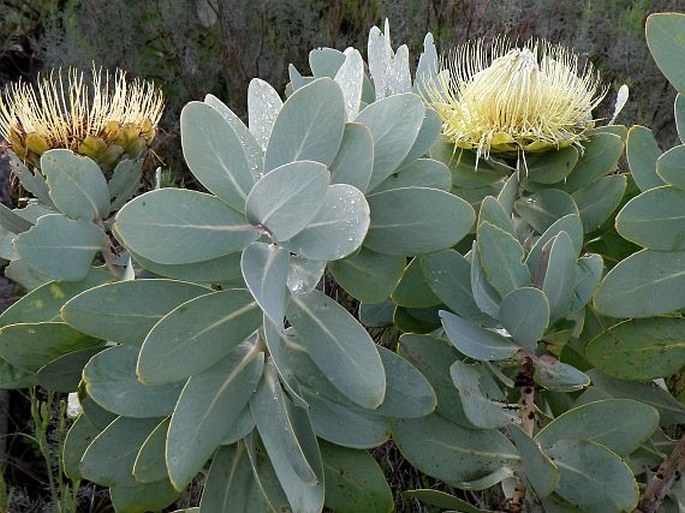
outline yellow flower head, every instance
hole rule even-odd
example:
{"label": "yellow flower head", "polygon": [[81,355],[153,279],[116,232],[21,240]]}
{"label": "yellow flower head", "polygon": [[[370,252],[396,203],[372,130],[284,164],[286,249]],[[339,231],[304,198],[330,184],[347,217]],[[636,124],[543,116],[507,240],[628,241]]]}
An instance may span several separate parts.
{"label": "yellow flower head", "polygon": [[514,46],[508,39],[500,38],[487,45],[480,40],[459,47],[444,62],[439,77],[429,88],[429,100],[443,121],[443,134],[458,147],[476,151],[479,158],[488,158],[491,154],[502,155],[558,149],[574,144],[579,146],[585,132],[595,126],[591,112],[603,98],[607,91],[600,91],[599,75],[589,63],[580,68],[577,55],[564,47],[550,44],[541,40],[530,40],[521,48]]}
{"label": "yellow flower head", "polygon": [[152,142],[164,105],[163,94],[152,82],[136,80],[127,81],[125,72],[117,69],[113,76],[93,68],[91,82],[84,81],[84,74],[74,69],[69,69],[65,80],[61,70],[50,72],[47,76],[39,77],[36,87],[21,81],[9,85],[0,99],[0,134],[10,145],[14,153],[21,158],[35,163],[42,153],[52,148],[66,148],[94,159],[106,168],[110,168],[121,158],[136,156]]}

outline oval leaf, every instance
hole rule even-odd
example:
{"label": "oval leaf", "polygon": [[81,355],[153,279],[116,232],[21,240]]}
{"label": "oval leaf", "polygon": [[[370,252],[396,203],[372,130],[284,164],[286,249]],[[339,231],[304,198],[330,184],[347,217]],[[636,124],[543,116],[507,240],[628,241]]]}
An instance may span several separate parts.
{"label": "oval leaf", "polygon": [[685,15],[680,13],[659,13],[648,16],[646,24],[646,38],[649,49],[658,67],[677,91],[685,91],[685,73],[682,68],[683,56],[685,49],[685,44],[680,36],[685,32]]}
{"label": "oval leaf", "polygon": [[685,258],[685,252],[666,252],[642,250],[623,260],[610,271],[601,283],[594,300],[595,307],[601,314],[616,317],[649,317],[664,314],[682,308],[685,304],[685,276],[683,262]]}
{"label": "oval leaf", "polygon": [[521,349],[509,339],[492,331],[482,328],[459,317],[447,311],[440,311],[440,317],[447,336],[454,346],[463,354],[477,360],[486,361],[493,361],[511,358]]}
{"label": "oval leaf", "polygon": [[143,279],[117,282],[91,288],[69,300],[61,310],[61,316],[72,327],[82,332],[98,338],[134,345],[140,345],[150,330],[158,320],[182,303],[204,294],[210,293],[211,289],[190,283],[163,279]]}
{"label": "oval leaf", "polygon": [[96,162],[87,157],[74,154],[70,149],[55,149],[42,154],[40,161],[40,170],[46,177],[50,196],[58,210],[71,219],[81,219],[87,221],[95,221],[106,217],[110,208],[110,195],[106,180],[100,168]]}
{"label": "oval leaf", "polygon": [[[649,438],[658,426],[659,416],[656,409],[644,403],[628,399],[608,399],[584,404],[571,409],[556,418],[538,433],[535,438],[538,443],[548,447],[561,440],[571,438],[595,442],[608,448],[621,457],[626,457],[634,451]],[[612,419],[611,423],[606,421]]]}
{"label": "oval leaf", "polygon": [[405,159],[416,140],[424,118],[425,109],[421,98],[414,94],[407,93],[390,96],[372,103],[361,111],[354,121],[368,125],[373,136],[374,144],[374,159],[373,170],[368,189],[372,190],[394,172]]}
{"label": "oval leaf", "polygon": [[316,215],[305,228],[289,240],[283,242],[282,246],[303,257],[321,261],[336,260],[351,254],[360,246],[366,235],[370,221],[369,206],[363,194],[353,186],[345,184],[332,184],[326,191],[321,207]]}
{"label": "oval leaf", "polygon": [[234,350],[227,356],[205,371],[190,378],[184,387],[171,419],[167,436],[166,449],[166,461],[171,481],[176,489],[182,490],[201,469],[239,417],[239,413],[248,402],[256,387],[263,370],[264,362],[263,353],[250,349],[241,347]]}
{"label": "oval leaf", "polygon": [[182,387],[184,383],[179,383],[156,386],[145,385],[139,382],[136,375],[136,363],[139,351],[137,347],[123,346],[115,346],[99,353],[90,360],[83,370],[83,379],[88,393],[99,405],[116,414],[137,418],[162,417],[172,413]]}
{"label": "oval leaf", "polygon": [[29,230],[17,236],[14,242],[15,248],[24,262],[39,272],[57,280],[72,281],[79,281],[85,278],[90,270],[90,266],[94,256],[106,246],[106,238],[103,229],[85,220],[71,220],[59,214],[41,216],[37,223]]}
{"label": "oval leaf", "polygon": [[466,482],[479,479],[515,461],[518,457],[512,444],[499,432],[492,430],[468,430],[451,423],[436,414],[418,419],[396,419],[392,420],[394,438],[402,454],[420,471],[458,487]]}
{"label": "oval leaf", "polygon": [[251,293],[262,309],[276,325],[281,325],[285,314],[285,308],[288,291],[286,284],[288,273],[288,252],[275,245],[270,245],[259,242],[254,242],[243,251],[241,262],[242,274]]}
{"label": "oval leaf", "polygon": [[192,173],[207,189],[215,194],[227,204],[239,212],[243,211],[247,196],[254,183],[254,177],[241,141],[231,126],[218,111],[205,103],[195,101],[187,104],[181,112],[180,120],[181,140],[184,158]]}
{"label": "oval leaf", "polygon": [[625,380],[647,381],[656,378],[669,376],[679,371],[685,364],[685,333],[683,329],[683,318],[653,318],[651,319],[635,319],[615,325],[589,342],[585,348],[586,358],[597,368],[608,375]]}
{"label": "oval leaf", "polygon": [[385,375],[381,360],[373,341],[364,328],[339,304],[318,291],[314,291],[306,298],[292,297],[287,317],[298,333],[300,341],[316,364],[345,396],[360,406],[371,409],[377,408],[382,402],[385,392]]}
{"label": "oval leaf", "polygon": [[364,245],[373,251],[394,255],[412,255],[436,251],[453,246],[469,232],[475,219],[475,211],[467,202],[449,193],[435,189],[416,187],[389,190],[367,197],[371,210],[371,222]]}
{"label": "oval leaf", "polygon": [[240,250],[259,237],[259,231],[250,226],[243,215],[237,212],[212,195],[184,189],[163,188],[151,191],[135,198],[121,209],[117,216],[115,226],[116,233],[123,243],[135,253],[152,261],[164,264],[180,264],[205,261]]}
{"label": "oval leaf", "polygon": [[652,188],[631,199],[621,210],[616,218],[616,229],[623,237],[644,247],[658,250],[673,251],[685,249],[685,192],[670,186]]}
{"label": "oval leaf", "polygon": [[514,341],[534,353],[546,329],[549,322],[550,309],[548,300],[543,292],[537,288],[525,287],[513,291],[504,297],[500,306],[499,319]]}
{"label": "oval leaf", "polygon": [[339,148],[343,135],[345,116],[345,101],[339,85],[329,78],[321,78],[310,83],[294,92],[283,105],[274,123],[266,150],[265,159],[265,171],[269,172],[278,167],[294,161],[309,160],[328,165],[332,162]]}
{"label": "oval leaf", "polygon": [[630,128],[626,144],[626,155],[632,176],[640,190],[645,191],[651,188],[664,185],[663,181],[658,175],[656,171],[656,166],[657,160],[661,155],[661,151],[652,133],[649,129],[638,125]]}
{"label": "oval leaf", "polygon": [[272,170],[257,182],[248,196],[246,204],[246,213],[251,223],[265,226],[278,242],[290,239],[310,223],[321,207],[330,181],[330,175],[324,165],[317,162],[307,161],[300,161],[286,164]]}
{"label": "oval leaf", "polygon": [[250,336],[262,324],[262,312],[248,291],[237,289],[206,294],[182,304],[167,314],[155,325],[146,338],[140,352],[137,369],[138,376],[144,383],[151,384],[171,383],[182,380],[206,369]]}

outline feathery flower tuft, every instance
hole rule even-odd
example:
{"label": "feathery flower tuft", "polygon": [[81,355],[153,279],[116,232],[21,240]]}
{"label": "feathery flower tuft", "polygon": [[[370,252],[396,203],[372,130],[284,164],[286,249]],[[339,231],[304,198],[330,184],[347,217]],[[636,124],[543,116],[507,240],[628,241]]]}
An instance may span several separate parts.
{"label": "feathery flower tuft", "polygon": [[489,45],[480,40],[460,46],[445,60],[437,80],[429,86],[429,100],[443,121],[443,134],[458,147],[477,151],[478,158],[487,158],[491,155],[517,155],[523,152],[537,152],[574,145],[580,146],[585,133],[594,126],[592,111],[604,97],[606,90],[600,90],[599,76],[590,63],[579,68],[578,56],[563,46],[553,45],[542,40],[530,40],[521,48],[517,48],[507,38],[497,38]]}
{"label": "feathery flower tuft", "polygon": [[47,76],[39,77],[36,87],[21,81],[9,85],[0,99],[0,134],[10,145],[13,152],[19,157],[35,164],[44,151],[55,148],[66,148],[95,159],[104,169],[111,169],[120,159],[137,157],[145,147],[149,147],[156,134],[156,130],[164,105],[163,93],[151,82],[138,80],[127,81],[125,72],[118,69],[114,74],[93,68],[91,83],[84,81],[84,74],[75,69],[70,69],[64,78],[61,70],[50,72]]}

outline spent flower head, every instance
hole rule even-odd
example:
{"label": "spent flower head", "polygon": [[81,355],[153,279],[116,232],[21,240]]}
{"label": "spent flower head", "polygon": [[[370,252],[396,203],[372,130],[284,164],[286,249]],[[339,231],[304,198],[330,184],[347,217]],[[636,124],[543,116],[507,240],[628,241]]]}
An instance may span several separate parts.
{"label": "spent flower head", "polygon": [[602,100],[606,91],[601,90],[599,76],[590,62],[580,67],[578,56],[567,48],[540,40],[530,40],[521,48],[515,46],[509,39],[501,37],[489,43],[479,40],[460,46],[442,61],[442,69],[436,81],[428,87],[429,100],[443,121],[443,134],[458,147],[476,151],[479,158],[487,158],[491,155],[517,155],[523,152],[536,152],[576,145],[580,146],[586,132],[594,126],[592,111]]}
{"label": "spent flower head", "polygon": [[120,159],[137,157],[145,147],[149,147],[156,134],[157,127],[164,105],[163,93],[152,82],[135,79],[131,81],[127,80],[126,73],[118,68],[113,74],[92,68],[90,80],[84,79],[84,73],[75,69],[69,69],[64,77],[61,69],[38,78],[35,86],[22,81],[10,84],[0,97],[0,134],[10,145],[13,152],[22,159],[35,164],[45,151],[55,148],[66,148],[95,159],[105,171],[112,168]]}

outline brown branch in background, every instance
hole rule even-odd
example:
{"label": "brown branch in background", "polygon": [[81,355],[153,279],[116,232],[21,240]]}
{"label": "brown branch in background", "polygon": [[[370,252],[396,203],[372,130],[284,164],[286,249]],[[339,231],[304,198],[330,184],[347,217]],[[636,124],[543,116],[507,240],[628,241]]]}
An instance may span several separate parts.
{"label": "brown branch in background", "polygon": [[685,466],[685,435],[683,435],[671,454],[666,458],[648,484],[644,494],[637,507],[633,511],[633,513],[655,513],[669,490],[673,482],[679,477]]}
{"label": "brown branch in background", "polygon": [[[521,408],[520,412],[521,422],[521,426],[528,436],[532,438],[536,422],[535,405],[535,383],[533,378],[534,370],[533,364],[530,355],[524,355],[522,369],[517,377],[516,384],[520,389],[521,393]],[[522,513],[526,494],[526,486],[523,477],[523,463],[521,460],[512,498],[507,499],[504,512],[509,513]]]}

